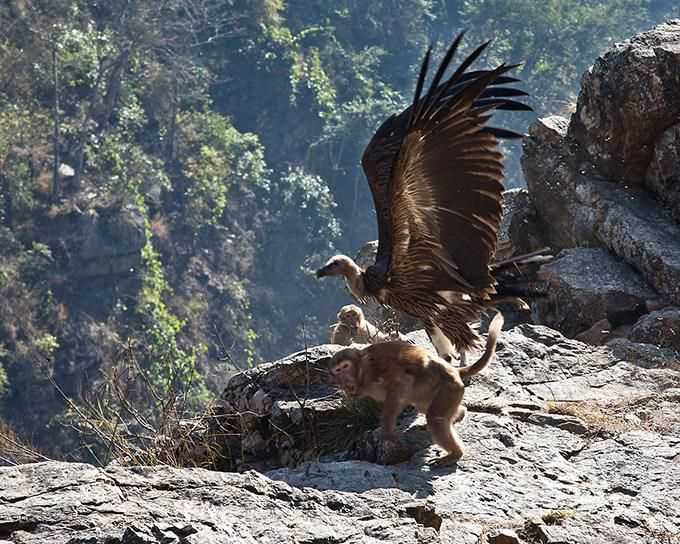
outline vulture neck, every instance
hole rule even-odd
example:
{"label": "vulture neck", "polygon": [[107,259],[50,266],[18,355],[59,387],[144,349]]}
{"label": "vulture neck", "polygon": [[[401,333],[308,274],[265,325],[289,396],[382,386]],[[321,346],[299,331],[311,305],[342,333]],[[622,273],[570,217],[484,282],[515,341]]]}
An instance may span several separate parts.
{"label": "vulture neck", "polygon": [[365,286],[363,270],[352,260],[349,258],[343,271],[343,275],[345,276],[346,283],[351,293],[357,300],[361,300],[365,299],[367,295]]}

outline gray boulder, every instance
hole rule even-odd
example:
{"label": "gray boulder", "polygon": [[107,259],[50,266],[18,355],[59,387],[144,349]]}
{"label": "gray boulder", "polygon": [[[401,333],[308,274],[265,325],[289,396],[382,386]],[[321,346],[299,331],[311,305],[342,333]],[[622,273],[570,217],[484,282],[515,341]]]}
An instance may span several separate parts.
{"label": "gray boulder", "polygon": [[658,200],[674,209],[677,199],[677,119],[680,112],[680,21],[673,21],[657,27],[615,47],[596,61],[592,69],[584,75],[576,112],[570,120],[560,117],[550,117],[538,120],[531,126],[523,144],[522,164],[538,226],[553,249],[579,247],[603,247],[629,264],[664,298],[680,304],[680,227],[664,211]]}
{"label": "gray boulder", "polygon": [[656,298],[656,294],[644,281],[638,273],[623,261],[611,255],[607,250],[599,248],[575,248],[562,251],[553,262],[543,266],[540,273],[550,286],[547,297],[538,300],[533,307],[534,316],[536,321],[554,328],[571,337],[583,332],[602,320],[607,320],[609,327],[615,328],[625,324],[633,325],[639,317],[647,312],[647,301]]}
{"label": "gray boulder", "polygon": [[638,183],[643,180],[654,151],[654,144],[663,130],[676,123],[680,112],[680,20],[676,20],[658,26],[615,46],[595,61],[591,69],[584,74],[576,110],[569,128],[569,135],[604,177],[626,183]]}
{"label": "gray boulder", "polygon": [[680,222],[680,124],[676,124],[666,130],[655,143],[653,156],[648,168],[645,178],[645,186],[652,191],[658,199],[667,205],[676,221]]}
{"label": "gray boulder", "polygon": [[662,347],[672,348],[680,352],[680,307],[667,307],[660,310],[652,312],[642,317],[633,327],[630,335],[630,339],[635,342],[650,344]]}
{"label": "gray boulder", "polygon": [[563,249],[577,246],[604,247],[631,265],[658,292],[672,301],[680,301],[680,227],[662,214],[658,204],[645,190],[599,179],[592,175],[593,167],[579,159],[571,141],[567,138],[562,118],[539,119],[531,128],[525,141],[522,162],[530,194],[549,243],[553,248]]}

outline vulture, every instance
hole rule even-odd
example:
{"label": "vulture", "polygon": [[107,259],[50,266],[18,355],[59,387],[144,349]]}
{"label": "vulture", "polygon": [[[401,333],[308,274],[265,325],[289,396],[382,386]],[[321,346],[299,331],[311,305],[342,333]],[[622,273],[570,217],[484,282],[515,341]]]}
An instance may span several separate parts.
{"label": "vulture", "polygon": [[371,298],[420,319],[439,354],[447,358],[455,356],[454,348],[461,357],[480,339],[469,324],[479,319],[482,312],[500,299],[493,272],[493,264],[502,212],[503,168],[498,142],[502,138],[522,138],[517,132],[486,125],[495,110],[531,111],[530,107],[515,99],[528,95],[523,91],[506,85],[520,81],[506,74],[519,66],[502,64],[494,69],[467,70],[491,42],[485,42],[468,55],[449,77],[444,76],[463,38],[461,33],[455,38],[434,74],[428,89],[424,92],[432,51],[431,46],[424,56],[411,105],[383,122],[366,147],[361,161],[372,193],[378,223],[379,243],[375,263],[364,270],[346,255],[336,255],[315,273],[317,277],[344,276],[352,296],[362,303]]}

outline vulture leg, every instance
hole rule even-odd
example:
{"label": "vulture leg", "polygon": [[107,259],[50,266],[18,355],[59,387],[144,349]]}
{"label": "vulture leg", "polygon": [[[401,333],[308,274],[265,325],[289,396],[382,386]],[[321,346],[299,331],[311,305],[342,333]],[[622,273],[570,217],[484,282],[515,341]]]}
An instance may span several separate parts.
{"label": "vulture leg", "polygon": [[428,320],[424,323],[426,332],[431,342],[435,348],[439,356],[449,362],[460,359],[464,364],[465,356],[464,352],[460,358],[454,346],[441,329]]}

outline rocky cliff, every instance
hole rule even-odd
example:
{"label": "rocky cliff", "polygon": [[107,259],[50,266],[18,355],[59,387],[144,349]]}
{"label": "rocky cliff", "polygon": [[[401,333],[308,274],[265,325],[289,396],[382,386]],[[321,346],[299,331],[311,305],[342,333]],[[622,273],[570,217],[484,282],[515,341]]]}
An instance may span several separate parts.
{"label": "rocky cliff", "polygon": [[[465,543],[493,544],[680,543],[680,234],[674,190],[680,186],[678,137],[680,86],[680,22],[671,22],[607,51],[584,77],[576,112],[570,120],[556,117],[536,121],[526,139],[523,162],[529,191],[509,194],[504,234],[506,244],[525,252],[549,243],[560,255],[540,270],[551,289],[533,308],[534,324],[521,324],[501,333],[496,361],[466,389],[467,418],[459,427],[468,451],[456,467],[431,469],[424,463],[441,453],[430,442],[422,417],[407,411],[400,421],[403,443],[386,448],[376,435],[376,409],[369,403],[347,401],[325,383],[324,365],[339,346],[317,346],[232,377],[208,422],[202,463],[224,471],[114,465],[102,470],[88,465],[48,462],[0,468],[0,542],[73,544],[194,543]],[[423,332],[413,332],[413,341],[427,345]]]}

